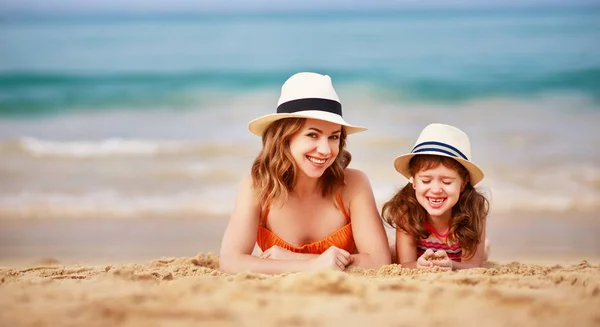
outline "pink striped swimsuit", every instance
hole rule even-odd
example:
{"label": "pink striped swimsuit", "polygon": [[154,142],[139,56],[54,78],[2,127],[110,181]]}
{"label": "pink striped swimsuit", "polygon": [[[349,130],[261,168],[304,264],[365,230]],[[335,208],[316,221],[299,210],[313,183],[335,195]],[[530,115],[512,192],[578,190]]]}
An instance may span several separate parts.
{"label": "pink striped swimsuit", "polygon": [[461,262],[462,254],[462,249],[460,244],[456,241],[450,241],[448,237],[448,232],[442,235],[438,234],[437,232],[429,222],[425,222],[424,227],[431,233],[426,239],[422,239],[417,242],[417,258],[424,254],[427,249],[431,249],[435,251],[440,250],[444,250],[448,255],[450,259],[457,262]]}

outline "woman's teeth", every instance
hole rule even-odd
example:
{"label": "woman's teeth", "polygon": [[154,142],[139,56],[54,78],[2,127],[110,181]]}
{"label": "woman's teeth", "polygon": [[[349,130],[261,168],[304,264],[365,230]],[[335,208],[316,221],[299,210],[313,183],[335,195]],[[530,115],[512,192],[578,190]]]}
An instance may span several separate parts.
{"label": "woman's teeth", "polygon": [[318,164],[323,164],[328,160],[324,159],[319,159],[311,157],[306,157],[312,162]]}

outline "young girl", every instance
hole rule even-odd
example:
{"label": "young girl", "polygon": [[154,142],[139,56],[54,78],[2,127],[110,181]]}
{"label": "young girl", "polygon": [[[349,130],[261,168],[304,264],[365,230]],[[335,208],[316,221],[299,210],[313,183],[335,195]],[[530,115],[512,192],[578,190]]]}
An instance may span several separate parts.
{"label": "young girl", "polygon": [[[383,225],[379,216],[371,187],[365,173],[347,167],[352,157],[345,149],[346,135],[366,130],[361,127],[350,125],[342,117],[341,104],[328,76],[311,73],[298,73],[289,78],[282,87],[277,112],[254,120],[249,123],[249,130],[254,134],[262,137],[263,148],[255,160],[250,173],[240,187],[234,210],[223,237],[220,255],[220,269],[232,273],[247,271],[267,273],[278,273],[325,269],[343,270],[350,265],[366,268],[377,268],[390,262],[389,249]],[[256,243],[263,252],[259,257],[251,255]]]}
{"label": "young girl", "polygon": [[396,230],[395,254],[391,259],[405,267],[414,268],[440,270],[462,269],[482,266],[487,257],[485,246],[486,219],[489,208],[489,201],[473,187],[485,177],[482,170],[472,162],[470,140],[464,132],[455,127],[442,124],[430,124],[423,130],[411,152],[397,157],[394,162],[395,169],[409,180],[408,184],[383,206],[382,215],[385,221]]}

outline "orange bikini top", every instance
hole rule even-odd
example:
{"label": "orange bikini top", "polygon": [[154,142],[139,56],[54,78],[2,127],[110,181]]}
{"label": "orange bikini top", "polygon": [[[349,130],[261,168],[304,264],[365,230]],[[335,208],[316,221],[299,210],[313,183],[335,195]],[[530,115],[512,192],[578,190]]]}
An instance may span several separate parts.
{"label": "orange bikini top", "polygon": [[350,216],[346,211],[340,195],[336,193],[336,200],[342,212],[347,219],[348,223],[322,240],[300,246],[295,246],[290,244],[271,231],[266,227],[268,215],[271,207],[267,206],[262,224],[258,226],[257,237],[257,244],[263,252],[264,251],[275,245],[294,252],[299,253],[320,254],[327,250],[330,246],[335,246],[351,253],[356,253],[356,246],[353,237]]}

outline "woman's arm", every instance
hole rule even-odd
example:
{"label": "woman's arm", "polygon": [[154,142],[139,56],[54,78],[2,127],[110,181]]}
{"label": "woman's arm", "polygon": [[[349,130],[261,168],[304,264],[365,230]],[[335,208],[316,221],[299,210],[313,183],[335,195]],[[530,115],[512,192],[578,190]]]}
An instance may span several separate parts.
{"label": "woman's arm", "polygon": [[309,269],[312,261],[304,259],[281,260],[265,259],[251,255],[256,241],[257,232],[261,213],[261,209],[256,200],[252,185],[252,179],[249,175],[241,184],[236,200],[235,207],[223,237],[220,254],[220,270],[230,273],[236,273],[245,271],[249,271],[272,274],[303,271]]}
{"label": "woman's arm", "polygon": [[266,250],[259,255],[261,258],[278,259],[304,259],[306,260],[313,259],[319,256],[318,254],[302,253],[297,253],[275,245],[270,248]]}
{"label": "woman's arm", "polygon": [[390,264],[390,254],[388,242],[381,218],[378,212],[371,186],[367,177],[362,171],[351,169],[346,169],[346,186],[344,192],[344,197],[348,202],[350,208],[353,236],[357,247],[358,253],[352,255],[354,261],[352,265],[357,267],[371,269],[377,269],[384,265]]}

